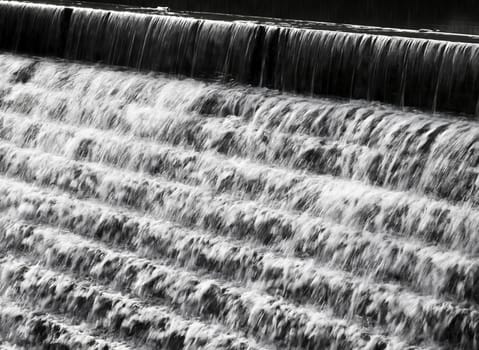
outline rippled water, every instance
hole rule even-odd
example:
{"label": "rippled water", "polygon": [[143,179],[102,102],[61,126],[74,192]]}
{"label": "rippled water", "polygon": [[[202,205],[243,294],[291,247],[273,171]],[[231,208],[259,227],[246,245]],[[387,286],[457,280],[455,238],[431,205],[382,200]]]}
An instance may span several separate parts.
{"label": "rippled water", "polygon": [[364,102],[293,96],[271,90],[116,70],[107,67],[2,54],[0,84],[0,335],[6,342],[3,348],[27,347],[66,349],[146,348],[191,349],[477,349],[479,332],[479,213],[478,206],[479,124],[474,121],[401,110],[394,107]]}

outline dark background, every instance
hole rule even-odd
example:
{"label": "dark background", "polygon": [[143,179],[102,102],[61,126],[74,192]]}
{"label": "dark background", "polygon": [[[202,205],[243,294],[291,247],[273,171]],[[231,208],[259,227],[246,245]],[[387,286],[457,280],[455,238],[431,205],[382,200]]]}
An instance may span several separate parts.
{"label": "dark background", "polygon": [[[111,3],[150,7],[167,6],[176,11],[193,11],[212,12],[259,16],[312,20],[365,25],[384,26],[417,29],[438,29],[448,31],[479,34],[479,0],[451,0],[447,1],[439,0],[406,0],[400,1],[374,0],[238,0],[112,0]],[[105,0],[101,1],[92,0],[96,2],[105,2]]]}

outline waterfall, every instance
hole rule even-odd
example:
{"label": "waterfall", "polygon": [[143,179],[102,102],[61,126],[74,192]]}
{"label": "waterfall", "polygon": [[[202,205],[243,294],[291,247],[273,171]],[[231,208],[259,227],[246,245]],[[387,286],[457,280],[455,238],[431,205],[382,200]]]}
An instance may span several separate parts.
{"label": "waterfall", "polygon": [[477,44],[295,28],[249,22],[229,22],[174,15],[161,15],[0,1],[0,135],[0,349],[281,349],[374,350],[479,349],[479,124],[475,118]]}

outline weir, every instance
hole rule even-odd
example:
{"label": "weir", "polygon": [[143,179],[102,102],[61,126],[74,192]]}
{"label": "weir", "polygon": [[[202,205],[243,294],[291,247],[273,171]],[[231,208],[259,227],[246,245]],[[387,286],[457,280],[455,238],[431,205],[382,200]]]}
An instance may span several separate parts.
{"label": "weir", "polygon": [[0,349],[180,349],[271,350],[282,349],[369,350],[479,350],[479,124],[476,118],[476,44],[401,36],[319,30],[253,22],[212,20],[181,14],[167,15],[0,1],[0,183]]}
{"label": "weir", "polygon": [[[418,30],[439,30],[447,32],[477,34],[479,33],[479,27],[477,23],[478,4],[473,0],[463,0],[459,2],[454,2],[443,0],[423,0],[419,2],[414,0],[391,1],[387,2],[380,0],[360,0],[356,1],[342,0],[264,0],[260,1],[254,0],[203,0],[199,1],[183,0],[111,0],[107,6],[127,6],[131,8],[142,7],[143,11],[147,8],[168,7],[174,11],[183,11],[231,15],[256,16],[273,18],[307,20],[341,24],[354,24],[362,26],[379,26],[383,28],[406,28]],[[105,1],[97,0],[88,0],[88,6],[105,6]],[[77,2],[77,4],[85,4],[85,2]]]}
{"label": "weir", "polygon": [[221,78],[229,80],[310,95],[323,95],[372,100],[435,111],[449,111],[472,115],[477,114],[479,91],[479,44],[332,31],[301,29],[251,23],[197,19],[178,16],[167,16],[8,2],[0,2],[1,49],[26,54],[45,55],[117,65],[200,78]]}

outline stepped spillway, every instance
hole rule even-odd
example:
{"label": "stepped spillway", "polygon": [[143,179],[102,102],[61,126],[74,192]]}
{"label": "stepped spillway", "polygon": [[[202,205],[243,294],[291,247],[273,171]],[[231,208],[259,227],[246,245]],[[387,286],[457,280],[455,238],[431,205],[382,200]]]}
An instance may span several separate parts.
{"label": "stepped spillway", "polygon": [[[476,107],[477,44],[280,27],[255,23],[214,21],[175,15],[158,15],[0,1],[0,99],[0,349],[287,349],[374,350],[479,349],[479,124],[474,116]],[[460,112],[461,116],[438,113],[441,109]],[[422,111],[407,109],[405,105],[421,107]]]}

